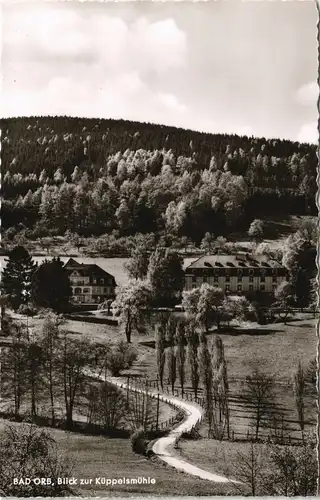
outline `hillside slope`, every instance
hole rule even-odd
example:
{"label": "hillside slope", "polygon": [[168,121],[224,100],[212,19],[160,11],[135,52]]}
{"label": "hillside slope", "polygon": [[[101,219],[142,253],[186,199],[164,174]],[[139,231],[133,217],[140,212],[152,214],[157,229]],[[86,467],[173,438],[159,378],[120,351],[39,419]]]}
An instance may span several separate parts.
{"label": "hillside slope", "polygon": [[3,193],[2,220],[5,229],[25,230],[30,238],[52,233],[63,235],[67,230],[87,236],[115,232],[117,236],[140,233],[159,233],[164,232],[184,236],[198,242],[207,231],[220,236],[245,227],[257,216],[264,217],[271,214],[300,215],[315,213],[315,181],[317,161],[315,146],[274,139],[240,137],[235,135],[209,134],[156,125],[123,121],[58,117],[2,119],[2,157]]}

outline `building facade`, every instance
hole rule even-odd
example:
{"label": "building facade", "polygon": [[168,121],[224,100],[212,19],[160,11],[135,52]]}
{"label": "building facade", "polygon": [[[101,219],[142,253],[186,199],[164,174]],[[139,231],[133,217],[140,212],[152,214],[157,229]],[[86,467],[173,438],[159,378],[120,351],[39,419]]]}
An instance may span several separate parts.
{"label": "building facade", "polygon": [[69,279],[72,290],[73,301],[81,304],[100,303],[108,299],[113,299],[115,296],[115,291],[116,285],[115,278],[110,274],[95,264],[82,264],[71,258],[66,263],[64,267],[68,271]]}
{"label": "building facade", "polygon": [[287,279],[287,270],[277,262],[269,259],[265,256],[252,256],[248,254],[238,254],[234,255],[209,255],[203,256],[196,260],[185,269],[185,290],[191,290],[200,286],[204,283],[221,288],[226,293],[250,295],[259,292],[268,294],[272,294],[281,282]]}

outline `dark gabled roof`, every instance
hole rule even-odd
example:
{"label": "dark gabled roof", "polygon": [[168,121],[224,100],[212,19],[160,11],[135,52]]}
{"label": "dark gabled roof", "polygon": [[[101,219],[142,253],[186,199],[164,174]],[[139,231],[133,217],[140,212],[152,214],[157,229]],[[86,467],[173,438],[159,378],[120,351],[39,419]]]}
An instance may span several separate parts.
{"label": "dark gabled roof", "polygon": [[189,265],[186,269],[186,271],[198,268],[250,268],[255,267],[266,268],[284,268],[279,263],[263,255],[256,255],[242,254],[238,253],[240,254],[226,255],[219,254],[215,255],[205,255],[197,259]]}
{"label": "dark gabled roof", "polygon": [[110,277],[114,279],[114,276],[109,273],[96,264],[86,264],[77,262],[75,259],[71,258],[65,263],[64,267],[70,272],[74,270],[78,271],[81,276],[94,276],[99,278],[100,277]]}
{"label": "dark gabled roof", "polygon": [[74,259],[72,258],[69,258],[67,262],[64,265],[64,267],[80,267],[83,265],[79,263]]}

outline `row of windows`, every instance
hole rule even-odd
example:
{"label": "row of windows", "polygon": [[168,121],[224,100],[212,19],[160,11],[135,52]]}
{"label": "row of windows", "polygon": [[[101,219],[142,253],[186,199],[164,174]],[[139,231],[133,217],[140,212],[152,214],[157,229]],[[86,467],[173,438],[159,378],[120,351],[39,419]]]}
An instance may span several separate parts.
{"label": "row of windows", "polygon": [[111,280],[110,278],[105,280],[104,278],[100,278],[99,281],[97,278],[93,278],[92,280],[93,284],[102,284],[102,285],[106,283],[110,283],[111,285]]}
{"label": "row of windows", "polygon": [[[209,280],[209,278],[205,276],[202,279],[204,283],[207,283]],[[260,277],[260,281],[261,283],[265,282],[265,277],[263,276]],[[274,276],[272,278],[273,283],[275,283],[277,282],[277,278],[278,277]],[[253,283],[254,279],[253,276],[250,276],[249,278],[249,282]],[[228,276],[225,277],[225,282],[230,282],[230,277]],[[219,280],[218,276],[214,276],[214,282],[218,282]],[[196,282],[197,278],[196,276],[192,276],[192,281],[195,282]],[[238,281],[242,281],[243,278],[238,276],[237,279]]]}
{"label": "row of windows", "polygon": [[[81,285],[89,284],[89,277],[77,277],[79,276],[73,274],[70,278],[71,278],[71,280],[74,284]],[[112,278],[99,278],[93,277],[92,279],[92,283],[95,285],[101,285],[108,284],[112,284]]]}
{"label": "row of windows", "polygon": [[[77,295],[84,293],[82,294],[87,294],[91,293],[91,289],[89,288],[83,288],[83,290],[80,288],[75,288],[74,290],[74,294]],[[106,287],[103,288],[103,293],[109,293],[109,289]]]}
{"label": "row of windows", "polygon": [[[243,288],[241,284],[238,284],[237,286],[237,290],[238,292],[242,292],[243,290]],[[259,288],[260,291],[265,291],[265,284],[261,284]],[[228,283],[225,287],[225,291],[228,292],[230,291],[230,286]],[[253,291],[254,290],[254,286],[251,284],[249,284],[249,291]],[[272,285],[272,290],[274,291],[277,287],[276,283]],[[192,288],[197,288],[197,285],[193,283],[192,286]]]}
{"label": "row of windows", "polygon": [[[244,269],[238,268],[240,269],[236,269],[236,274],[242,276],[243,274],[246,275],[254,275],[257,270],[258,269]],[[268,273],[272,272],[272,275],[276,275],[278,271],[278,269],[277,268],[267,269],[263,268],[259,268],[258,270],[258,274],[263,275],[264,275],[268,272]],[[209,269],[211,270],[205,269],[200,269],[200,271],[204,274],[208,273],[210,274],[215,273],[213,274],[218,274],[221,269]],[[223,272],[224,275],[233,274],[235,273],[235,269],[225,268],[224,267]]]}

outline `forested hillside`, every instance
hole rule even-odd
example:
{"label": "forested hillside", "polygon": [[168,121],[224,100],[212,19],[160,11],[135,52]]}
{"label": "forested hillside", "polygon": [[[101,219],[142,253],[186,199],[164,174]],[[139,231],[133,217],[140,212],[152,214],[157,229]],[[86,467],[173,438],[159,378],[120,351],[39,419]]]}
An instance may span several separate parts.
{"label": "forested hillside", "polygon": [[316,146],[273,139],[240,137],[235,135],[208,134],[169,127],[123,121],[58,117],[38,118],[18,118],[2,120],[2,225],[5,230],[23,231],[30,238],[52,234],[63,235],[67,230],[86,236],[115,232],[121,236],[139,232],[159,234],[164,231],[187,237],[198,243],[207,231],[221,236],[248,226],[252,219],[272,214],[316,214],[314,198],[316,190]]}

